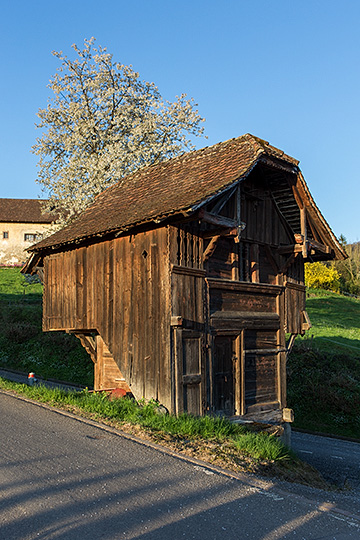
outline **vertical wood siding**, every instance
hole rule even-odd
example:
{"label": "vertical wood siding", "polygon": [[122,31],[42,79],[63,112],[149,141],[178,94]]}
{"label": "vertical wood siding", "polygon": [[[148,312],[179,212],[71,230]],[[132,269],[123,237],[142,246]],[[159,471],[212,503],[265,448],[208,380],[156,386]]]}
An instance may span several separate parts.
{"label": "vertical wood siding", "polygon": [[44,330],[57,330],[98,332],[136,397],[157,398],[168,407],[170,403],[171,387],[169,359],[170,349],[170,301],[168,263],[168,245],[167,230],[164,228],[116,239],[49,256],[45,260],[46,289],[44,308]]}

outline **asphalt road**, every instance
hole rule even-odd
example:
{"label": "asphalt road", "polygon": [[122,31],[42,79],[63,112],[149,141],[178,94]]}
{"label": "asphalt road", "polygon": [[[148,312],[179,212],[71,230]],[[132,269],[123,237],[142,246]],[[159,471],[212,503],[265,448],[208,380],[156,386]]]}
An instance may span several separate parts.
{"label": "asphalt road", "polygon": [[352,442],[333,438],[302,433],[293,431],[291,436],[292,440],[292,447],[302,460],[307,462],[315,467],[322,473],[325,478],[338,485],[356,491],[360,498],[360,443]]}
{"label": "asphalt road", "polygon": [[305,539],[340,540],[360,538],[360,512],[357,499],[275,482],[244,475],[238,477],[224,473],[198,462],[183,458],[124,436],[113,430],[101,428],[90,422],[85,422],[0,392],[0,538],[5,540],[60,539],[64,540],[121,539],[170,540],[184,539],[237,539],[268,540],[294,538]]}

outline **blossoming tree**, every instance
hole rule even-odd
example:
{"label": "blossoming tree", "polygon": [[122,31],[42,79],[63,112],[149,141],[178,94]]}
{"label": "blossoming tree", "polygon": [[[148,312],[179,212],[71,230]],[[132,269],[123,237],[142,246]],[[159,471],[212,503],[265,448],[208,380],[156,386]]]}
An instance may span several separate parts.
{"label": "blossoming tree", "polygon": [[167,159],[194,147],[189,137],[203,135],[202,119],[196,108],[196,104],[183,93],[173,102],[165,101],[154,84],[141,80],[132,67],[114,62],[113,56],[104,48],[95,45],[95,39],[85,40],[83,50],[74,45],[72,46],[77,55],[73,61],[61,52],[52,52],[61,61],[61,65],[49,85],[54,94],[47,107],[38,111],[40,121],[37,127],[43,131],[33,148],[33,152],[39,156],[39,173],[37,182],[41,185],[49,200],[48,207],[62,213],[59,223],[63,223],[82,211],[102,190],[123,179],[125,175],[141,167]]}

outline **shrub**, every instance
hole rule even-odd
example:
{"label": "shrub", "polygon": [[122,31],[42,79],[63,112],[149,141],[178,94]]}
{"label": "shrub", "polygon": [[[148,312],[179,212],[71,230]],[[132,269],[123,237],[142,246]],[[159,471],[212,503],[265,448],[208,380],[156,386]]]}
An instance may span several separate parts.
{"label": "shrub", "polygon": [[307,287],[312,288],[330,290],[335,292],[339,292],[340,288],[340,276],[336,269],[331,267],[328,267],[323,264],[319,262],[313,263],[305,263],[305,283]]}
{"label": "shrub", "polygon": [[35,325],[30,323],[24,323],[16,322],[12,323],[10,322],[5,326],[3,333],[7,340],[13,343],[24,343],[28,341],[32,338],[38,335],[40,332],[39,328]]}

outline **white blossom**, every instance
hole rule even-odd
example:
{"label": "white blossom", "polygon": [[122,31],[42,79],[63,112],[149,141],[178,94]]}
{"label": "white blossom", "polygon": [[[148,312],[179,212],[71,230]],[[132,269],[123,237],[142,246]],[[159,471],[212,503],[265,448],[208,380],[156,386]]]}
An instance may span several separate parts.
{"label": "white blossom", "polygon": [[85,40],[83,51],[73,44],[77,57],[72,61],[61,52],[52,52],[62,63],[49,85],[54,94],[47,107],[38,111],[40,121],[37,126],[42,132],[32,150],[39,157],[39,173],[37,181],[48,197],[47,209],[53,209],[61,213],[59,226],[70,220],[92,202],[95,196],[109,186],[122,180],[127,174],[147,165],[171,158],[183,152],[195,148],[188,137],[203,135],[203,121],[196,108],[196,104],[183,93],[172,103],[163,99],[154,83],[142,81],[132,67],[114,62],[112,56],[104,48],[95,46],[95,39]]}

